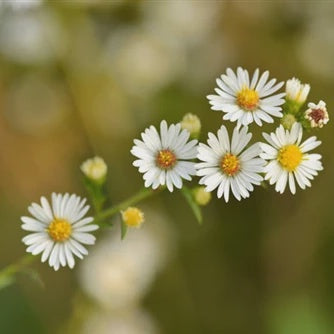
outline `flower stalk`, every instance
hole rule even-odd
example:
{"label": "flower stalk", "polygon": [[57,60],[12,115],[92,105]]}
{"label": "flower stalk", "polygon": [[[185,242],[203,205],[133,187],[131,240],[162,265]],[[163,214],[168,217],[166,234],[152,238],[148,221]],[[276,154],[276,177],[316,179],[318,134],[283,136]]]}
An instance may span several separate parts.
{"label": "flower stalk", "polygon": [[21,258],[16,262],[7,266],[0,271],[0,290],[4,288],[13,283],[14,283],[15,277],[17,274],[25,270],[36,258],[37,257],[30,254],[27,254]]}
{"label": "flower stalk", "polygon": [[130,206],[132,206],[150,197],[164,189],[163,187],[158,188],[160,189],[154,190],[150,188],[144,188],[142,189],[134,195],[123,201],[113,206],[102,211],[98,214],[96,215],[95,220],[98,224],[99,223],[109,218],[110,218],[121,211],[126,209]]}

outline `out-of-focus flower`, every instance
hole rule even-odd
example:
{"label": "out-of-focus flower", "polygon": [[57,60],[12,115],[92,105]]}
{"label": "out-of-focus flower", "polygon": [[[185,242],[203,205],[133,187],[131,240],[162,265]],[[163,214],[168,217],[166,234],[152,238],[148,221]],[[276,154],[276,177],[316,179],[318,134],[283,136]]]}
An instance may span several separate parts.
{"label": "out-of-focus flower", "polygon": [[20,11],[5,16],[0,23],[0,53],[12,61],[24,64],[29,64],[33,63],[44,64],[49,62],[62,55],[66,48],[66,37],[63,33],[62,29],[54,13],[43,11]]}
{"label": "out-of-focus flower", "polygon": [[8,89],[8,93],[5,99],[5,107],[3,111],[8,123],[17,130],[22,132],[31,136],[42,136],[49,135],[56,130],[65,126],[68,122],[64,121],[70,112],[70,105],[67,94],[65,92],[63,86],[56,81],[44,76],[35,74],[24,75],[18,80],[12,82]]}
{"label": "out-of-focus flower", "polygon": [[299,79],[295,78],[293,78],[286,81],[286,99],[296,103],[300,105],[304,104],[308,96],[310,89],[310,85],[308,84],[302,84]]}
{"label": "out-of-focus flower", "polygon": [[0,3],[0,9],[1,7],[1,6],[10,8],[13,10],[28,10],[33,9],[38,7],[42,4],[42,0],[1,0]]}
{"label": "out-of-focus flower", "polygon": [[28,209],[33,218],[25,216],[21,217],[22,223],[22,229],[33,233],[31,233],[22,239],[23,243],[28,246],[26,251],[34,255],[42,253],[42,263],[49,259],[49,265],[56,270],[61,266],[65,267],[67,265],[72,269],[75,264],[73,254],[82,259],[83,255],[87,255],[89,251],[81,244],[92,245],[95,243],[95,237],[90,232],[98,229],[98,226],[94,224],[89,224],[93,221],[92,217],[84,217],[89,209],[88,205],[85,206],[86,199],[82,199],[74,194],[70,196],[67,192],[65,195],[53,193],[51,207],[46,197],[41,197],[41,205],[32,202]]}
{"label": "out-of-focus flower", "polygon": [[211,193],[206,191],[205,189],[206,188],[201,186],[193,189],[193,195],[195,200],[198,205],[205,206],[210,202],[212,195],[211,197]]}
{"label": "out-of-focus flower", "polygon": [[[320,6],[311,6],[307,8],[313,12],[304,14],[308,16],[307,25],[303,31],[303,33],[298,40],[299,41],[297,49],[299,53],[299,58],[307,70],[312,72],[317,78],[323,78],[331,81],[333,78],[332,72],[333,66],[334,53],[333,36],[332,32],[334,27],[333,20],[333,7],[331,2],[325,2]],[[315,52],[315,50],[320,50],[322,51]]]}
{"label": "out-of-focus flower", "polygon": [[85,176],[93,181],[100,183],[104,181],[107,173],[107,166],[104,160],[100,157],[96,156],[96,157],[89,159],[88,159],[82,163],[81,167],[80,167]]}
{"label": "out-of-focus flower", "polygon": [[[128,308],[138,304],[145,295],[160,269],[162,268],[166,261],[167,252],[172,248],[170,234],[165,216],[161,212],[152,214],[148,208],[145,212],[147,224],[139,233],[128,233],[126,239],[120,240],[119,235],[115,233],[108,235],[96,245],[80,268],[80,280],[82,288],[92,299],[105,308],[116,310]],[[154,224],[148,224],[151,220]]]}
{"label": "out-of-focus flower", "polygon": [[[196,44],[201,43],[203,39],[207,38],[219,22],[219,18],[222,8],[221,3],[217,2],[205,3],[207,2],[176,1],[168,1],[159,3],[153,2],[142,2],[143,15],[146,23],[152,30],[159,31],[160,34],[165,35],[170,35],[182,42],[182,44]],[[187,16],[183,14],[187,12]]]}
{"label": "out-of-focus flower", "polygon": [[327,124],[329,120],[329,116],[327,111],[326,104],[324,101],[320,100],[318,104],[313,103],[309,103],[307,108],[310,108],[305,111],[305,119],[309,120],[312,128],[318,127],[322,129],[323,125]]}
{"label": "out-of-focus flower", "polygon": [[209,132],[208,145],[201,143],[199,145],[197,158],[203,162],[196,164],[197,175],[202,177],[198,183],[206,185],[206,191],[210,192],[217,188],[217,195],[219,199],[224,195],[225,202],[228,202],[230,189],[236,199],[240,200],[249,197],[249,192],[254,190],[253,185],[259,185],[263,178],[260,174],[263,170],[264,160],[258,157],[261,151],[259,143],[255,143],[244,151],[244,149],[251,139],[252,134],[248,132],[248,128],[244,127],[239,131],[238,127],[234,128],[231,144],[226,127],[222,125],[216,136]]}
{"label": "out-of-focus flower", "polygon": [[128,227],[134,227],[139,228],[142,224],[144,221],[144,213],[139,209],[135,207],[128,207],[126,210],[121,212],[123,221]]}
{"label": "out-of-focus flower", "polygon": [[[224,8],[224,3],[217,1],[213,2],[195,1],[168,1],[162,2],[142,1],[140,5],[143,17],[143,24],[145,28],[155,35],[155,37],[161,39],[163,43],[171,46],[177,54],[178,58],[182,60],[182,67],[178,67],[178,77],[188,89],[200,92],[207,87],[212,78],[221,68],[222,64],[226,64],[233,60],[234,51],[233,46],[226,37],[224,32],[220,29],[219,24],[221,15]],[[207,66],[201,66],[204,62]]]}
{"label": "out-of-focus flower", "polygon": [[270,134],[263,133],[264,137],[269,144],[261,143],[261,147],[263,152],[260,156],[269,162],[264,168],[265,176],[265,180],[269,180],[270,185],[275,184],[275,191],[283,193],[288,182],[292,195],[296,192],[295,178],[301,190],[311,186],[311,180],[323,169],[320,154],[311,154],[307,153],[321,144],[314,135],[301,143],[303,133],[303,129],[300,123],[294,123],[290,131],[284,129],[282,125],[274,132]]}
{"label": "out-of-focus flower", "polygon": [[183,183],[182,179],[191,180],[191,175],[196,175],[195,167],[193,162],[187,161],[195,158],[197,153],[197,140],[188,141],[190,134],[187,130],[181,130],[181,124],[173,124],[168,127],[167,122],[163,120],[160,125],[160,135],[154,126],[150,126],[141,134],[143,141],[134,139],[135,146],[131,149],[131,153],[139,159],[133,162],[134,167],[138,167],[140,173],[144,173],[145,187],[151,187],[155,189],[162,185],[166,184],[169,191],[173,191],[174,186],[179,189],[182,188]]}
{"label": "out-of-focus flower", "polygon": [[181,122],[180,122],[182,130],[183,129],[185,129],[189,131],[191,137],[194,138],[198,138],[201,130],[201,122],[199,117],[193,114],[189,113],[187,113],[183,118]]}
{"label": "out-of-focus flower", "polygon": [[128,29],[112,34],[107,44],[104,56],[104,60],[112,74],[127,92],[142,98],[155,93],[160,89],[175,79],[184,66],[184,54],[180,45],[170,38],[164,38],[154,33],[154,30],[141,27],[136,27],[136,29]]}
{"label": "out-of-focus flower", "polygon": [[84,319],[82,319],[80,326],[80,334],[89,334],[93,333],[98,334],[154,334],[158,333],[158,328],[151,316],[146,312],[139,308],[135,308],[122,311],[123,312],[110,312],[107,310],[98,310],[86,315]]}
{"label": "out-of-focus flower", "polygon": [[280,106],[285,102],[283,98],[286,93],[272,95],[284,85],[284,81],[276,84],[276,79],[271,79],[268,83],[269,71],[265,71],[259,79],[259,70],[256,69],[251,80],[250,80],[248,71],[239,66],[235,74],[229,67],[226,72],[227,73],[216,80],[218,87],[214,91],[219,95],[207,95],[212,110],[219,110],[225,113],[223,120],[229,120],[233,122],[238,121],[238,126],[247,125],[254,121],[260,126],[262,126],[262,121],[269,123],[273,123],[274,119],[270,116],[282,117],[281,108]]}

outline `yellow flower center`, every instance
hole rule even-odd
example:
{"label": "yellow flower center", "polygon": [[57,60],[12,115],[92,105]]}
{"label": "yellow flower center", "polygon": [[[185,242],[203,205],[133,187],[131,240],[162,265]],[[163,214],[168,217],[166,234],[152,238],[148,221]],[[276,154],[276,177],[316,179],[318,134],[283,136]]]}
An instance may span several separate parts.
{"label": "yellow flower center", "polygon": [[239,170],[240,168],[240,163],[238,157],[230,153],[226,153],[221,160],[220,165],[221,169],[226,175],[231,176],[235,175]]}
{"label": "yellow flower center", "polygon": [[303,155],[301,151],[297,145],[286,145],[279,150],[278,156],[277,158],[279,162],[283,168],[290,172],[295,171],[295,170],[301,162]]}
{"label": "yellow flower center", "polygon": [[47,229],[47,231],[49,235],[54,241],[61,242],[69,239],[70,236],[72,231],[72,227],[70,223],[67,220],[61,219],[56,218],[56,219],[52,221],[49,225]]}
{"label": "yellow flower center", "polygon": [[144,213],[139,209],[135,207],[130,207],[123,211],[122,214],[123,221],[127,226],[132,227],[139,227],[144,221]]}
{"label": "yellow flower center", "polygon": [[259,101],[259,96],[257,92],[257,91],[245,87],[239,91],[237,95],[237,104],[243,109],[247,111],[253,111],[257,108]]}
{"label": "yellow flower center", "polygon": [[157,156],[156,161],[158,166],[163,169],[167,169],[171,168],[175,165],[176,161],[176,157],[174,153],[168,149],[163,149],[165,150],[160,150]]}

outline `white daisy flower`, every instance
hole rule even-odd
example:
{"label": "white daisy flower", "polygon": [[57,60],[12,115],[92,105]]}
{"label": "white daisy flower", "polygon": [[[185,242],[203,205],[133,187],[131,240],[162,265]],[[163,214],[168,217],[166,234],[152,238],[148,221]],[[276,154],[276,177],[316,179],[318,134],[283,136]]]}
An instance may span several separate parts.
{"label": "white daisy flower", "polygon": [[182,188],[182,179],[191,180],[191,175],[196,175],[195,163],[186,160],[196,159],[197,151],[197,140],[188,141],[190,134],[186,129],[181,130],[181,124],[173,124],[168,127],[166,121],[162,121],[160,125],[160,135],[154,126],[147,128],[141,135],[143,141],[135,139],[131,153],[139,159],[133,162],[133,165],[139,169],[139,172],[144,174],[143,178],[145,181],[145,187],[151,187],[155,189],[162,185],[166,184],[169,191],[172,192],[174,186],[179,189]]}
{"label": "white daisy flower", "polygon": [[224,195],[224,200],[228,203],[230,187],[234,196],[238,200],[249,197],[249,193],[254,190],[253,185],[259,185],[263,178],[259,173],[263,172],[263,166],[265,161],[259,157],[261,150],[258,142],[254,144],[245,150],[244,149],[251,139],[252,134],[248,132],[248,128],[244,127],[239,130],[237,126],[234,129],[231,144],[229,138],[227,130],[225,126],[221,126],[216,136],[210,132],[208,135],[207,145],[200,143],[198,149],[198,160],[204,161],[196,165],[197,171],[197,175],[202,177],[198,183],[206,186],[206,191],[210,192],[217,188],[217,195],[219,199]]}
{"label": "white daisy flower", "polygon": [[87,255],[89,251],[81,244],[92,245],[95,243],[95,238],[90,232],[98,229],[98,225],[90,224],[93,220],[92,216],[83,218],[89,209],[89,205],[85,205],[86,199],[82,199],[74,194],[69,196],[68,192],[64,195],[53,193],[51,206],[45,197],[41,197],[41,205],[33,203],[27,209],[33,217],[21,217],[23,230],[33,232],[26,236],[22,239],[23,243],[28,246],[26,251],[34,255],[42,253],[41,262],[48,260],[50,266],[57,270],[61,266],[65,267],[67,265],[72,269],[75,264],[74,255],[83,260],[83,255]]}
{"label": "white daisy flower", "polygon": [[260,156],[269,162],[265,167],[265,178],[271,185],[276,183],[275,190],[278,192],[283,193],[288,182],[291,193],[295,194],[296,191],[295,178],[300,188],[304,189],[311,186],[311,180],[323,169],[321,161],[321,155],[317,154],[311,154],[307,153],[321,144],[315,136],[309,138],[301,144],[303,132],[302,126],[297,122],[292,126],[291,131],[285,130],[282,125],[273,133],[269,134],[263,133],[264,137],[269,144],[261,143],[261,147],[263,152]]}
{"label": "white daisy flower", "polygon": [[326,104],[324,101],[320,100],[318,104],[313,103],[309,103],[308,106],[309,109],[306,110],[304,115],[305,119],[309,120],[311,127],[313,128],[318,127],[322,129],[323,125],[327,124],[329,120],[329,116],[327,111]]}
{"label": "white daisy flower", "polygon": [[269,71],[265,71],[259,79],[259,69],[256,69],[251,80],[250,80],[248,71],[238,66],[237,73],[228,68],[225,75],[221,75],[216,81],[219,88],[215,88],[215,92],[219,95],[207,95],[212,110],[219,110],[225,113],[223,120],[238,121],[238,126],[247,125],[254,122],[262,127],[262,121],[269,123],[273,123],[273,118],[270,116],[282,117],[281,106],[285,101],[283,98],[286,93],[272,95],[284,85],[284,81],[276,84],[276,79],[272,79],[268,81],[269,75]]}

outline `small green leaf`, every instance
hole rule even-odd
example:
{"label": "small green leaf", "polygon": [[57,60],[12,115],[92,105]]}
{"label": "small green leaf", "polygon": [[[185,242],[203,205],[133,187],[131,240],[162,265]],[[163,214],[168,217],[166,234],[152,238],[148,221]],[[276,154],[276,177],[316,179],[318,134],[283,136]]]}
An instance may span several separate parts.
{"label": "small green leaf", "polygon": [[200,206],[196,203],[193,197],[192,192],[190,189],[184,186],[183,187],[181,190],[182,193],[190,207],[199,224],[202,224],[203,219],[202,218],[202,214]]}
{"label": "small green leaf", "polygon": [[121,221],[121,239],[122,241],[125,237],[127,233],[127,226],[123,221],[122,219]]}

